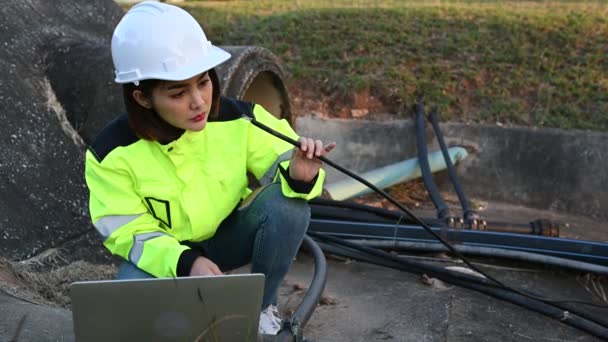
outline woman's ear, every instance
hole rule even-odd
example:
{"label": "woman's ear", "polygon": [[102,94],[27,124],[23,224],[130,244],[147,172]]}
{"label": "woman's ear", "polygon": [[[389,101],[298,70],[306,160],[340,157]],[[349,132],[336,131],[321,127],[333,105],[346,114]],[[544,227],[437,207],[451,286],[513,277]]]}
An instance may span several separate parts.
{"label": "woman's ear", "polygon": [[145,96],[141,90],[137,89],[132,91],[132,95],[136,102],[143,107],[149,109],[153,108],[152,107],[151,101]]}

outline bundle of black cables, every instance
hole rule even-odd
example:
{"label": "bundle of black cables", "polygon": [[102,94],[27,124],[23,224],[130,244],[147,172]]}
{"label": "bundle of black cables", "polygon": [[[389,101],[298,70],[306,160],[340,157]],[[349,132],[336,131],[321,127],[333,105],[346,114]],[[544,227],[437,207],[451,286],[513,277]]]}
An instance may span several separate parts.
{"label": "bundle of black cables", "polygon": [[[330,236],[317,233],[309,232],[308,235],[324,242],[326,249],[342,255],[355,255],[362,260],[372,263],[414,273],[425,273],[447,282],[484,293],[503,300],[516,304],[545,315],[604,339],[608,339],[608,325],[599,319],[584,313],[577,312],[576,308],[563,306],[567,303],[577,303],[602,307],[606,306],[574,301],[560,301],[550,300],[506,285],[474,265],[447,241],[431,229],[428,225],[395,199],[385,192],[366,180],[341,166],[324,157],[317,157],[322,161],[327,164],[362,183],[383,197],[410,217],[412,221],[419,225],[440,242],[454,255],[460,259],[471,269],[483,277],[469,275],[452,271],[435,266],[405,260],[386,252],[372,248],[355,244]],[[299,142],[276,131],[264,125],[251,116],[243,115],[243,118],[249,120],[252,124],[268,133],[299,148]]]}

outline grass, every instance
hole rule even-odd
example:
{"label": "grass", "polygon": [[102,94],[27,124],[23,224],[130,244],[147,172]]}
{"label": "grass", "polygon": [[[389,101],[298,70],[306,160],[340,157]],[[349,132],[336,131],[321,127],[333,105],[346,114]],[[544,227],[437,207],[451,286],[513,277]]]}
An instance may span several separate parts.
{"label": "grass", "polygon": [[305,88],[320,99],[338,99],[347,104],[359,93],[369,93],[381,100],[386,110],[398,116],[410,115],[408,109],[418,96],[424,96],[426,103],[439,109],[443,119],[608,131],[608,4],[604,1],[527,1],[337,1],[275,1],[192,1],[181,4],[200,21],[210,39],[217,45],[256,45],[268,48],[280,58],[289,74],[288,86]]}

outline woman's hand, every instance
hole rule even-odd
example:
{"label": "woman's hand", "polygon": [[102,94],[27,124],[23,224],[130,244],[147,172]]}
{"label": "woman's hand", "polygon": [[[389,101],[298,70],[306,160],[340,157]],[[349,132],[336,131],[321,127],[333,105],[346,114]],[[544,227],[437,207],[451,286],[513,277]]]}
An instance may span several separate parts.
{"label": "woman's hand", "polygon": [[295,148],[291,158],[289,169],[289,174],[292,179],[307,182],[311,182],[318,173],[322,163],[317,157],[325,156],[336,147],[336,143],[332,142],[324,147],[322,140],[314,140],[311,138],[302,137],[298,140],[300,144],[299,148]]}
{"label": "woman's hand", "polygon": [[194,276],[217,275],[221,275],[223,274],[219,268],[215,263],[208,259],[204,257],[200,256],[195,259],[190,272],[190,276]]}

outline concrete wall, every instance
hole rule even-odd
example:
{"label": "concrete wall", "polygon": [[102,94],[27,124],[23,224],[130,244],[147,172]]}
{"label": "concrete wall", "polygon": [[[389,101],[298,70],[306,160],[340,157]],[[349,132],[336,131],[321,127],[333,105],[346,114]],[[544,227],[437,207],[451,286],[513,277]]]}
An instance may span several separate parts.
{"label": "concrete wall", "polygon": [[[475,198],[508,202],[543,209],[555,210],[604,218],[608,217],[608,178],[606,172],[608,165],[608,134],[604,133],[574,130],[568,131],[554,129],[510,128],[488,125],[473,125],[457,123],[444,123],[441,128],[448,145],[462,145],[468,148],[470,155],[458,168],[459,178],[467,195]],[[398,120],[389,122],[328,120],[311,117],[298,118],[297,129],[300,134],[338,142],[338,146],[332,154],[331,159],[350,169],[361,172],[412,157],[416,155],[415,128],[412,120]],[[432,131],[427,128],[427,138],[430,151],[438,149]],[[345,177],[331,169],[328,173],[328,182],[334,181]]]}
{"label": "concrete wall", "polygon": [[[378,122],[362,120],[346,120],[338,119],[326,120],[310,116],[297,118],[296,129],[301,135],[317,138],[329,142],[333,141],[337,142],[337,148],[330,154],[330,159],[354,172],[361,173],[377,167],[387,165],[414,156],[416,152],[416,139],[415,130],[410,120],[403,120],[384,122]],[[328,182],[345,178],[347,176],[331,168],[326,168]]]}

